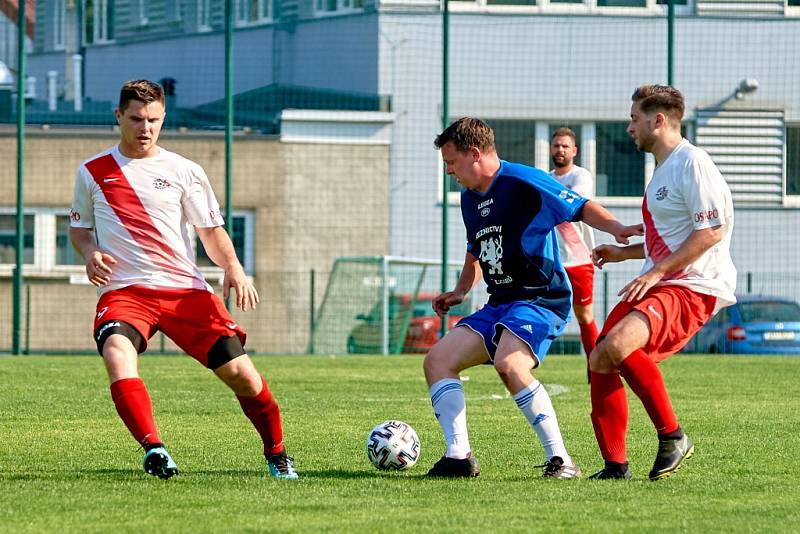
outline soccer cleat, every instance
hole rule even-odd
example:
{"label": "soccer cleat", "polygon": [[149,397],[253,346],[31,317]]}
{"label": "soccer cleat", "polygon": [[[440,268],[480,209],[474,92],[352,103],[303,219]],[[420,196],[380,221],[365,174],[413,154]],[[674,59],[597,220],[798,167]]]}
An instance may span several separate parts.
{"label": "soccer cleat", "polygon": [[464,478],[477,477],[480,473],[480,469],[477,460],[471,454],[467,458],[461,459],[451,458],[444,456],[438,461],[433,466],[428,472],[426,476],[437,477],[466,477]]}
{"label": "soccer cleat", "polygon": [[589,476],[589,479],[596,480],[609,480],[618,479],[629,480],[633,477],[627,462],[622,464],[614,462],[606,461],[605,463],[605,467],[599,471]]}
{"label": "soccer cleat", "polygon": [[178,474],[178,469],[176,464],[166,449],[162,446],[158,446],[150,449],[145,454],[143,460],[143,467],[146,473],[160,478],[166,480],[173,476]]}
{"label": "soccer cleat", "polygon": [[659,445],[657,455],[652,469],[649,474],[649,479],[653,481],[669,477],[682,467],[684,461],[692,456],[694,448],[693,443],[687,435],[683,434],[679,439],[659,439]]}
{"label": "soccer cleat", "polygon": [[271,455],[267,458],[267,462],[270,474],[273,477],[284,480],[297,480],[299,477],[293,466],[293,459],[284,452]]}
{"label": "soccer cleat", "polygon": [[562,458],[558,456],[554,456],[547,461],[544,465],[536,466],[543,468],[542,478],[566,479],[579,478],[583,475],[580,469],[577,465],[565,465]]}

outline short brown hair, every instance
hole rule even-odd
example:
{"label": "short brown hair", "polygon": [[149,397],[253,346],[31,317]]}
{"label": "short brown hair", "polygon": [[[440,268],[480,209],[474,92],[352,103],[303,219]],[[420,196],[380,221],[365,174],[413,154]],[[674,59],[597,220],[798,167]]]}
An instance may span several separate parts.
{"label": "short brown hair", "polygon": [[571,138],[575,146],[577,146],[577,139],[575,134],[573,130],[568,127],[560,127],[552,134],[551,138],[551,142],[558,137],[566,136]]}
{"label": "short brown hair", "polygon": [[671,86],[665,85],[644,85],[637,88],[632,95],[632,102],[639,102],[640,110],[647,114],[654,112],[661,112],[671,117],[679,123],[683,117],[685,107],[684,98],[680,91]]}
{"label": "short brown hair", "polygon": [[159,84],[150,81],[141,79],[143,80],[134,80],[126,82],[121,88],[118,109],[123,113],[131,100],[136,100],[147,104],[158,101],[165,105],[165,97],[163,89]]}
{"label": "short brown hair", "polygon": [[476,118],[464,117],[454,122],[435,138],[434,144],[437,149],[441,149],[447,142],[452,142],[457,150],[461,152],[467,152],[471,147],[475,147],[483,151],[495,151],[494,136],[492,128],[482,120]]}

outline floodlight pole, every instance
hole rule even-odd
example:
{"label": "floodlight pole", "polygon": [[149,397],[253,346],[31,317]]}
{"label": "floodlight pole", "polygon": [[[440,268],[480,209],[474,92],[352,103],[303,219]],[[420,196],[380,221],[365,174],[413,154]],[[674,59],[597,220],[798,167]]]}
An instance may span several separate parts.
{"label": "floodlight pole", "polygon": [[18,59],[17,82],[17,180],[16,221],[15,266],[13,276],[13,313],[12,336],[12,354],[17,355],[21,354],[22,327],[21,323],[24,246],[23,180],[24,174],[24,144],[25,118],[25,86],[26,76],[25,51],[26,17],[25,13],[26,1],[22,0],[18,3],[18,23],[17,27],[18,47],[17,53]]}
{"label": "floodlight pole", "polygon": [[[442,18],[442,33],[443,37],[442,50],[442,129],[447,128],[449,119],[449,18],[448,0],[442,0],[443,13]],[[448,243],[449,181],[448,176],[443,168],[442,191],[442,234],[441,293],[448,291]],[[447,331],[447,321],[445,316],[441,323],[441,335],[443,338]]]}
{"label": "floodlight pole", "polygon": [[[225,110],[225,196],[224,219],[229,236],[233,241],[232,198],[232,144],[234,108],[233,103],[233,43],[232,39],[233,25],[233,0],[225,0]],[[226,301],[226,307],[230,308],[231,301],[230,296]]]}
{"label": "floodlight pole", "polygon": [[667,48],[667,85],[673,86],[674,47],[674,35],[675,13],[674,0],[667,0],[667,41],[668,39]]}

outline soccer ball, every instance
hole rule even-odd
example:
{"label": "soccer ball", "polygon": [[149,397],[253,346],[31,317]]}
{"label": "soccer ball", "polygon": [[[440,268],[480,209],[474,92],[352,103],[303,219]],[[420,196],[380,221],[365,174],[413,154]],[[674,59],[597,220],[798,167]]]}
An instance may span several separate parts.
{"label": "soccer ball", "polygon": [[414,429],[405,422],[394,420],[387,420],[373,428],[369,435],[366,445],[367,456],[375,467],[382,470],[403,470],[411,467],[416,464],[420,454],[420,441]]}

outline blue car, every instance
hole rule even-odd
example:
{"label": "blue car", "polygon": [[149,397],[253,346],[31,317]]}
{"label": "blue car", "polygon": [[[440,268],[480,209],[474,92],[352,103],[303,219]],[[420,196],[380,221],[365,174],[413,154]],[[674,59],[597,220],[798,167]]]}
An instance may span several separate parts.
{"label": "blue car", "polygon": [[781,297],[748,295],[737,297],[737,303],[721,310],[692,338],[683,352],[749,354],[800,354],[800,305],[795,301]]}

